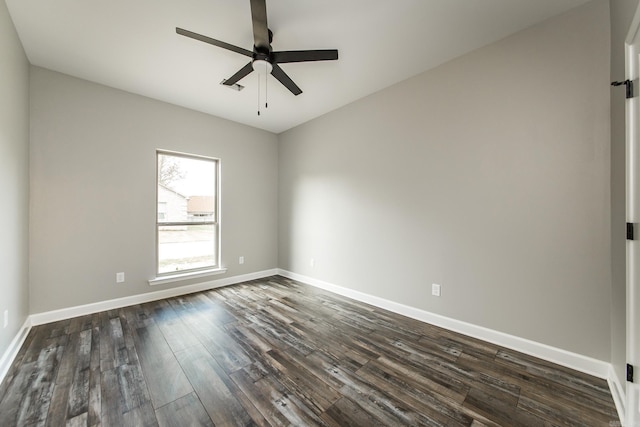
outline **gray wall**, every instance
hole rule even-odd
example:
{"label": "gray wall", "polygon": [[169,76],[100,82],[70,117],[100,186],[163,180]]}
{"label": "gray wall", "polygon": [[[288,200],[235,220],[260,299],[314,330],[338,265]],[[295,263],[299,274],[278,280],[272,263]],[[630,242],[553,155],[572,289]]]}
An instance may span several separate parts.
{"label": "gray wall", "polygon": [[[610,243],[609,60],[610,38],[608,2],[593,2],[281,134],[279,158],[279,265],[284,269],[460,320],[604,360],[610,359]],[[431,283],[442,284],[442,298],[430,296]]]}
{"label": "gray wall", "polygon": [[[228,267],[228,277],[277,267],[277,137],[270,133],[43,69],[34,66],[31,70],[31,229],[30,248],[31,312],[36,313],[164,289],[181,284],[150,287],[146,281],[154,276],[155,238],[155,151],[158,148],[221,158],[222,179],[221,219],[222,223],[222,265]],[[126,272],[126,283],[115,284],[115,274],[121,271]],[[239,255],[245,256],[245,264],[237,265]]]}
{"label": "gray wall", "polygon": [[[612,288],[611,292],[612,314],[611,345],[612,349],[611,360],[618,378],[623,382],[625,377],[626,353],[626,327],[625,323],[626,303],[626,262],[624,229],[626,220],[625,205],[625,102],[623,89],[617,88],[611,90],[611,215],[612,267]],[[638,4],[638,0],[611,0],[610,4],[611,26],[611,80],[623,80],[625,76],[625,39],[630,25]]]}
{"label": "gray wall", "polygon": [[[2,198],[0,213],[0,258],[2,262],[2,269],[0,281],[0,356],[4,353],[26,319],[29,306],[28,266],[29,170],[29,65],[12,23],[4,1],[0,1],[0,82],[0,194]],[[9,309],[9,326],[3,329],[3,312]]]}

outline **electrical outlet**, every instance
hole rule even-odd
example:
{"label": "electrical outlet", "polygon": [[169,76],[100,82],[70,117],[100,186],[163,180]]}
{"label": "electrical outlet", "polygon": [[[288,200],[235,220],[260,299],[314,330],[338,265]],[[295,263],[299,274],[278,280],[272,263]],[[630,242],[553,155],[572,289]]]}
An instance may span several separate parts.
{"label": "electrical outlet", "polygon": [[240,256],[239,259],[238,263],[240,264],[244,264],[244,256]]}
{"label": "electrical outlet", "polygon": [[125,273],[123,272],[118,272],[116,275],[116,283],[121,283],[125,282]]}
{"label": "electrical outlet", "polygon": [[435,296],[440,297],[441,295],[441,285],[437,284],[432,284],[432,295]]}
{"label": "electrical outlet", "polygon": [[9,322],[9,311],[7,310],[5,310],[4,313],[3,328],[6,328],[8,326]]}
{"label": "electrical outlet", "polygon": [[315,260],[316,259],[312,258],[310,260],[310,267],[313,268],[315,267]]}

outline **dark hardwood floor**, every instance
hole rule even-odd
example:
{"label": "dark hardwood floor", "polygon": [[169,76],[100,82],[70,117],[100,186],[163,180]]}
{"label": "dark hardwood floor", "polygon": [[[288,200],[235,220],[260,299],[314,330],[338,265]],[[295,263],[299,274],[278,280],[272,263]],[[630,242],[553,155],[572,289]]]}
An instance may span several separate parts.
{"label": "dark hardwood floor", "polygon": [[526,355],[454,333],[279,277],[275,277],[33,327],[0,389],[0,426],[183,426],[318,425],[335,426],[414,425],[441,426],[608,426],[619,420],[606,382]]}

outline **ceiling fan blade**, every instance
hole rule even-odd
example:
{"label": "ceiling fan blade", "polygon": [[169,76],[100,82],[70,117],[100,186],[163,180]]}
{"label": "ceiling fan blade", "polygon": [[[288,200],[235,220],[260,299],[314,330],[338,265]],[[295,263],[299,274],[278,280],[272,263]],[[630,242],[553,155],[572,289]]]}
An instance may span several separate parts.
{"label": "ceiling fan blade", "polygon": [[237,72],[223,83],[224,85],[231,86],[235,84],[240,80],[252,72],[253,70],[252,62],[249,62],[248,64],[243,67]]}
{"label": "ceiling fan blade", "polygon": [[291,79],[278,65],[274,63],[273,66],[272,72],[271,74],[285,86],[289,90],[296,96],[302,93],[302,91]]}
{"label": "ceiling fan blade", "polygon": [[272,52],[272,58],[274,63],[287,63],[302,62],[315,61],[338,60],[338,50],[334,49],[329,50],[312,50],[290,51],[284,51]]}
{"label": "ceiling fan blade", "polygon": [[186,30],[181,28],[176,27],[176,32],[177,34],[192,38],[209,44],[229,50],[249,57],[253,57],[253,52],[234,45],[211,38],[203,35]]}
{"label": "ceiling fan blade", "polygon": [[266,0],[250,0],[252,19],[253,26],[254,44],[257,49],[266,53],[270,52],[270,45],[268,25],[267,21]]}

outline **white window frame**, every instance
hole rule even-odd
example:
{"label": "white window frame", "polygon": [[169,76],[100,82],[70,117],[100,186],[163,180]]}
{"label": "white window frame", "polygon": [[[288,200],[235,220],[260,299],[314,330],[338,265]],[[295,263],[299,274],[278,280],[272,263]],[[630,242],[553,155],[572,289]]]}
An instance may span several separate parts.
{"label": "white window frame", "polygon": [[[221,267],[221,235],[220,224],[221,164],[220,159],[212,157],[158,149],[155,156],[156,166],[155,191],[155,271],[156,277],[147,282],[151,285],[156,285],[170,282],[207,276],[226,272],[226,269]],[[178,222],[160,222],[158,215],[159,159],[160,155],[179,157],[197,160],[201,160],[213,162],[215,166],[216,187],[214,216],[210,220],[200,221],[187,220]],[[159,271],[160,264],[159,253],[159,229],[163,226],[182,226],[185,225],[213,225],[216,238],[214,239],[216,259],[216,265],[177,271],[163,272]]]}

